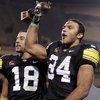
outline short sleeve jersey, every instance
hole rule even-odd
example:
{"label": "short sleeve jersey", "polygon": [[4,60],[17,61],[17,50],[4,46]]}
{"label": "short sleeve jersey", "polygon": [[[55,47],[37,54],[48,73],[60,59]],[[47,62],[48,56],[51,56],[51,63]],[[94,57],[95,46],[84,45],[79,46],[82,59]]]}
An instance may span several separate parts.
{"label": "short sleeve jersey", "polygon": [[41,62],[35,59],[31,58],[28,59],[24,61],[21,59],[20,59],[18,55],[8,55],[1,57],[0,62],[0,72],[8,79],[9,85],[9,100],[43,100],[44,93],[45,87],[45,82],[46,66],[42,64],[44,63],[41,64]]}
{"label": "short sleeve jersey", "polygon": [[47,49],[49,64],[48,67],[48,76],[49,86],[47,92],[47,99],[50,100],[54,99],[55,100],[62,100],[67,96],[76,88],[77,74],[79,69],[81,65],[85,64],[89,64],[93,66],[94,70],[95,69],[99,60],[99,53],[95,46],[94,45],[86,44],[80,44],[80,45],[69,48],[67,48],[67,46],[60,43],[62,42],[58,41],[56,42],[54,42],[49,45]]}

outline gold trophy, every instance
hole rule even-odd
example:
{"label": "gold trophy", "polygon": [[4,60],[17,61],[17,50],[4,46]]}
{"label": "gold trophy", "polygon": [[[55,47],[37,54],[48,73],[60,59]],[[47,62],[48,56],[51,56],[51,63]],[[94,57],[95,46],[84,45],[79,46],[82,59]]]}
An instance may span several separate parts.
{"label": "gold trophy", "polygon": [[21,21],[25,22],[26,23],[30,23],[34,15],[35,16],[41,16],[47,14],[49,10],[51,7],[51,3],[49,2],[43,2],[45,1],[42,2],[36,1],[36,5],[35,8],[27,9],[29,10],[23,11],[21,13]]}

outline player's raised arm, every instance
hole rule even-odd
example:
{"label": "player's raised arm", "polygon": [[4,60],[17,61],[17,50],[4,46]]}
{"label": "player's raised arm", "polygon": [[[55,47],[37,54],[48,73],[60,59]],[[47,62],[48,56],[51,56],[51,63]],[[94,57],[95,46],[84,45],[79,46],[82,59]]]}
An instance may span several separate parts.
{"label": "player's raised arm", "polygon": [[47,55],[45,47],[41,46],[43,45],[38,44],[38,34],[40,19],[40,17],[46,13],[47,13],[47,12],[50,8],[50,4],[46,2],[39,2],[41,3],[37,2],[36,1],[37,4],[34,10],[34,15],[30,24],[27,31],[26,46],[27,47],[25,47],[27,52],[40,59],[46,59],[47,57]]}

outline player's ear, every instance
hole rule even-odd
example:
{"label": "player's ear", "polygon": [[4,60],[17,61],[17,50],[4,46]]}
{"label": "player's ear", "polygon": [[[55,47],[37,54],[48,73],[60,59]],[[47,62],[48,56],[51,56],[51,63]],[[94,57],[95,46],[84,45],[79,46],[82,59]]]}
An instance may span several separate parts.
{"label": "player's ear", "polygon": [[83,33],[78,33],[77,36],[78,40],[79,39],[83,37]]}

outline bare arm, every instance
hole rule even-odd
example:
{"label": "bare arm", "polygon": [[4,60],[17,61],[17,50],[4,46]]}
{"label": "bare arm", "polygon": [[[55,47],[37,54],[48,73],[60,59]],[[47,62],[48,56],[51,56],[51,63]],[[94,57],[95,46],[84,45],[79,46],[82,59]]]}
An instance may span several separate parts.
{"label": "bare arm", "polygon": [[38,41],[38,30],[39,28],[37,23],[36,25],[33,21],[29,26],[27,31],[26,44],[26,48],[25,48],[27,52],[40,59],[46,59],[47,57],[46,48],[39,44]]}
{"label": "bare arm", "polygon": [[35,13],[34,11],[35,15],[35,17],[34,15],[31,23],[28,28],[27,32],[26,45],[26,51],[36,57],[40,59],[46,59],[47,57],[47,53],[45,47],[41,46],[43,45],[38,44],[38,32],[39,28],[40,16],[41,16],[47,13],[48,11],[51,7],[50,5],[52,4],[49,2],[36,2],[35,11],[34,9]]}
{"label": "bare arm", "polygon": [[88,64],[84,64],[86,65],[82,65],[79,70],[77,78],[77,86],[75,90],[67,97],[66,96],[65,100],[83,100],[88,94],[91,87],[93,81],[94,71],[92,66]]}
{"label": "bare arm", "polygon": [[0,96],[0,100],[8,100],[8,81],[4,75],[0,74],[0,78],[2,81],[2,90]]}

